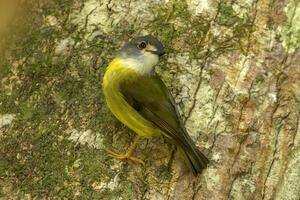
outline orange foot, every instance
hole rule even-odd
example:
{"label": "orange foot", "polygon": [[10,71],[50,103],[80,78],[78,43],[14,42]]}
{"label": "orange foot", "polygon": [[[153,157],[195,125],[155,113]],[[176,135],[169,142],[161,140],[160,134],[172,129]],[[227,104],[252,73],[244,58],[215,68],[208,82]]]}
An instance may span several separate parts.
{"label": "orange foot", "polygon": [[134,162],[135,163],[141,164],[141,165],[145,166],[144,160],[143,162],[142,160],[132,156],[132,152],[128,152],[124,154],[118,153],[112,152],[114,151],[106,150],[109,154],[109,156],[110,156],[116,159],[123,160],[130,160]]}
{"label": "orange foot", "polygon": [[145,162],[140,159],[133,157],[132,155],[137,145],[139,138],[138,136],[135,136],[134,140],[130,147],[129,147],[127,152],[124,154],[116,153],[112,151],[108,150],[106,150],[109,154],[111,157],[121,160],[130,160],[134,162],[135,163],[141,164],[141,165],[145,166]]}

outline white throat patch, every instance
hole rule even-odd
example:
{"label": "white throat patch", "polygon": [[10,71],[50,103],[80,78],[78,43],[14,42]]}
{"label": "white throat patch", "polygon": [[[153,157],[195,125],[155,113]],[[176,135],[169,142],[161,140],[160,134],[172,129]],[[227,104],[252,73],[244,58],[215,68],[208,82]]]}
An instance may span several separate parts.
{"label": "white throat patch", "polygon": [[137,72],[143,75],[150,74],[152,71],[155,65],[157,65],[159,58],[158,56],[152,53],[148,52],[143,52],[143,54],[139,57],[129,58],[131,57],[125,58],[121,58],[122,62],[123,64],[124,62],[124,66],[135,70]]}

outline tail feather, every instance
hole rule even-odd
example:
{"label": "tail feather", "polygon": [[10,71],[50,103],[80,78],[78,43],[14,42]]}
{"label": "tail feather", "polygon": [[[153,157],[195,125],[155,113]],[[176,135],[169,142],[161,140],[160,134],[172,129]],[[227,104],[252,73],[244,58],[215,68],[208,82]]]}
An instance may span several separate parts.
{"label": "tail feather", "polygon": [[[143,108],[143,109],[139,111],[141,113],[149,119],[162,130],[162,134],[168,138],[171,142],[175,144],[182,153],[186,161],[189,165],[195,176],[200,173],[202,172],[202,170],[206,168],[209,162],[205,155],[200,152],[197,148],[193,141],[188,134],[183,125],[180,125],[183,127],[176,127],[178,128],[169,125],[165,120],[161,119],[161,117],[147,108]],[[160,119],[158,120],[152,120],[154,119]]]}
{"label": "tail feather", "polygon": [[194,175],[200,174],[207,166],[209,162],[209,161],[205,155],[199,151],[195,145],[191,145],[188,147],[183,147],[179,146],[179,149],[181,152]]}

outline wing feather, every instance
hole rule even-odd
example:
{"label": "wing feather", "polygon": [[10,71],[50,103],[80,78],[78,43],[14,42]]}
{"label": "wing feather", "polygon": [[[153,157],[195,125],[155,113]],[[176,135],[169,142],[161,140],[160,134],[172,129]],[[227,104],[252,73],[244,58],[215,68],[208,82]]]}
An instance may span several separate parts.
{"label": "wing feather", "polygon": [[130,105],[136,109],[139,114],[162,130],[163,135],[170,139],[177,146],[181,148],[187,161],[189,162],[194,174],[196,174],[202,171],[202,169],[206,167],[208,160],[197,148],[188,134],[182,122],[178,111],[175,104],[174,100],[172,96],[167,89],[165,85],[161,80],[158,75],[154,74],[153,76],[146,76],[141,78],[137,81],[133,82],[128,81],[122,85],[121,90],[126,100]]}

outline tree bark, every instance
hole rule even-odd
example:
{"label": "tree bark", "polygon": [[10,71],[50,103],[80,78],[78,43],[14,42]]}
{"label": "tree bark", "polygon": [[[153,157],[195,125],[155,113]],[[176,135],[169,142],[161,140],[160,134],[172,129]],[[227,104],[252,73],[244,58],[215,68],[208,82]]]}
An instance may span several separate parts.
{"label": "tree bark", "polygon": [[[295,200],[300,199],[300,107],[299,103],[300,97],[300,5],[299,0],[248,0],[220,1],[216,0],[156,1],[81,0],[51,1],[26,1],[11,28],[9,35],[2,36],[0,67],[0,198],[7,199],[54,199],[214,199],[280,199]],[[114,118],[106,106],[101,89],[102,77],[106,67],[119,47],[131,38],[145,34],[153,34],[164,43],[167,53],[156,69],[173,94],[187,129],[196,144],[210,159],[210,165],[200,176],[194,177],[176,150],[161,137],[141,141],[134,155],[147,163],[144,167],[128,162],[123,162],[110,158],[104,149],[125,152],[135,135]]]}

